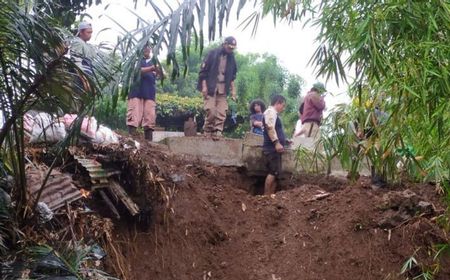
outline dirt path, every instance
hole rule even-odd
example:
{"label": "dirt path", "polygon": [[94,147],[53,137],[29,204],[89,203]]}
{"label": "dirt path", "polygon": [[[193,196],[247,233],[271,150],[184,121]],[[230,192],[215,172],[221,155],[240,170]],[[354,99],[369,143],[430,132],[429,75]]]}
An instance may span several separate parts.
{"label": "dirt path", "polygon": [[[254,178],[248,178],[237,169],[211,166],[192,159],[174,156],[151,147],[144,147],[139,154],[130,155],[130,178],[138,186],[149,192],[157,192],[163,185],[165,196],[153,200],[152,226],[146,231],[140,231],[129,225],[122,225],[116,229],[116,241],[120,244],[129,265],[127,274],[129,279],[210,279],[275,280],[320,279],[403,279],[420,274],[419,268],[411,270],[410,274],[399,275],[403,263],[414,254],[420,264],[432,264],[431,244],[445,242],[447,237],[430,218],[437,215],[425,214],[399,222],[393,226],[379,226],[387,221],[398,220],[398,213],[409,209],[404,197],[397,198],[407,187],[402,185],[390,190],[372,190],[367,177],[352,185],[345,180],[305,175],[282,182],[283,189],[275,197],[255,196],[248,194],[258,180]],[[433,203],[436,211],[441,211],[442,206],[431,185],[411,185],[407,186],[415,195],[411,202],[425,201]],[[445,259],[437,279],[450,279],[450,267]],[[329,196],[319,200],[312,198],[327,191]]]}

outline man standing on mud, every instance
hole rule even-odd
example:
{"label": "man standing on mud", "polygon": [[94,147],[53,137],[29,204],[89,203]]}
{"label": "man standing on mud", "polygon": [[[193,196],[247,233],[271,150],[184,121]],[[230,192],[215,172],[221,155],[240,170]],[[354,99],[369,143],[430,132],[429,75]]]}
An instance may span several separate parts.
{"label": "man standing on mud", "polygon": [[201,93],[204,99],[204,108],[206,112],[205,122],[203,128],[205,136],[222,136],[222,134],[228,108],[227,97],[231,92],[232,99],[236,101],[236,89],[234,83],[237,71],[237,66],[233,52],[236,47],[236,42],[235,38],[230,36],[225,39],[221,47],[211,50],[205,58],[201,66],[198,79],[197,88]]}
{"label": "man standing on mud", "polygon": [[155,100],[156,94],[156,86],[157,68],[151,61],[151,50],[150,46],[145,46],[143,52],[144,56],[141,62],[141,78],[140,83],[133,88],[128,95],[127,123],[129,134],[132,135],[136,134],[136,130],[141,124],[144,129],[144,136],[146,140],[153,141],[153,132],[156,121],[156,104]]}
{"label": "man standing on mud", "polygon": [[271,104],[266,111],[265,109],[263,120],[264,130],[263,134],[264,138],[263,147],[263,152],[266,159],[266,165],[269,172],[265,180],[264,193],[266,195],[274,194],[276,190],[276,180],[281,172],[281,155],[284,151],[284,147],[287,143],[281,120],[278,115],[284,111],[286,103],[286,99],[280,95],[276,95],[271,99]]}

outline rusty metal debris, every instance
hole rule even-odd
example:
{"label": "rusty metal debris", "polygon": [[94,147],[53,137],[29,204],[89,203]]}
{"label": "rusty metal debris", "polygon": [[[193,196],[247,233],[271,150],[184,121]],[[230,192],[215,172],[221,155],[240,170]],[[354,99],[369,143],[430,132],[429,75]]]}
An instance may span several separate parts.
{"label": "rusty metal debris", "polygon": [[[65,205],[66,203],[70,203],[81,198],[82,196],[80,192],[73,183],[71,176],[62,173],[53,169],[44,187],[38,202],[44,202],[51,210],[55,210]],[[29,195],[35,199],[41,188],[43,182],[48,171],[48,168],[42,166],[39,168],[29,165],[27,168],[27,183]]]}
{"label": "rusty metal debris", "polygon": [[[71,151],[75,161],[85,169],[88,173],[91,185],[89,190],[83,189],[78,189],[73,183],[71,175],[64,174],[56,170],[52,170],[39,198],[39,202],[45,203],[49,209],[53,211],[59,208],[83,197],[88,197],[91,192],[97,191],[111,210],[115,217],[119,219],[120,215],[116,205],[122,203],[132,216],[139,214],[140,210],[134,201],[130,198],[125,190],[113,176],[122,174],[120,170],[106,169],[95,159],[85,157],[81,154],[76,155],[74,151]],[[41,188],[43,182],[48,172],[48,167],[42,165],[37,167],[30,164],[27,168],[27,179],[29,195],[36,200]]]}

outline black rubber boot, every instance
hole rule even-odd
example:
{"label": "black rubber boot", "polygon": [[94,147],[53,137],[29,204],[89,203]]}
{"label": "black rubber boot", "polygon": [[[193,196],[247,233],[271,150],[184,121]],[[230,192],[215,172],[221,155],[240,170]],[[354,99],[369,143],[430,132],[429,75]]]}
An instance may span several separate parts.
{"label": "black rubber boot", "polygon": [[135,136],[136,134],[137,128],[133,126],[128,126],[128,131],[129,135]]}
{"label": "black rubber boot", "polygon": [[153,139],[153,129],[145,129],[144,132],[144,138],[149,141],[152,141]]}

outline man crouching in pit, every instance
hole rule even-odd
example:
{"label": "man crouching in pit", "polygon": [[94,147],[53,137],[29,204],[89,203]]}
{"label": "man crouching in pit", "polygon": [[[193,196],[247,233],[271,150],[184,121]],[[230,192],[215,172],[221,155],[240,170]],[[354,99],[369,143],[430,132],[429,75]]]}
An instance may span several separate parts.
{"label": "man crouching in pit", "polygon": [[265,180],[264,193],[266,195],[274,194],[276,190],[276,178],[280,175],[282,166],[281,165],[281,156],[284,150],[284,147],[287,143],[281,120],[278,115],[284,111],[286,103],[286,99],[280,95],[274,95],[271,101],[271,104],[265,112],[263,118],[264,132],[263,153],[266,160],[266,165],[268,170],[268,174]]}

